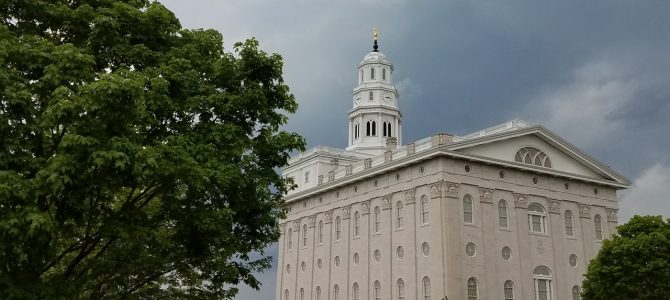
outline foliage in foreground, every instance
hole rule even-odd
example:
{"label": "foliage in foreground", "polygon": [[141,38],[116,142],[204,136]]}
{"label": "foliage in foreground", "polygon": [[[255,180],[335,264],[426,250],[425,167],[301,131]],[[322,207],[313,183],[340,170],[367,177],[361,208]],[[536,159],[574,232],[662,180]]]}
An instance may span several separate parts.
{"label": "foliage in foreground", "polygon": [[618,233],[613,236],[611,240],[605,240],[597,256],[589,265],[585,280],[583,284],[583,299],[626,299],[657,300],[670,299],[670,220],[665,220],[660,216],[634,216],[630,221],[618,227]]}
{"label": "foliage in foreground", "polygon": [[221,33],[213,30],[184,30],[171,12],[157,2],[145,0],[62,0],[40,1],[0,0],[0,215],[0,299],[151,298],[230,299],[237,291],[232,285],[243,282],[257,288],[258,282],[251,273],[269,268],[269,258],[251,259],[247,253],[258,251],[279,238],[277,219],[283,216],[281,197],[291,185],[274,171],[286,163],[290,151],[305,148],[301,136],[279,130],[287,120],[285,113],[293,113],[298,107],[282,78],[282,57],[260,51],[254,39],[235,45],[233,53],[224,51]]}

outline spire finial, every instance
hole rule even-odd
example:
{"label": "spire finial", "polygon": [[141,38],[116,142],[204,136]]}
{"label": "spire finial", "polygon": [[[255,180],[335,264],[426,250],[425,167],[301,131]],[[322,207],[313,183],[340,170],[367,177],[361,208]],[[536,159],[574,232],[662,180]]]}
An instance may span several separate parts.
{"label": "spire finial", "polygon": [[378,32],[376,27],[374,27],[373,30],[374,43],[373,48],[373,52],[378,52]]}

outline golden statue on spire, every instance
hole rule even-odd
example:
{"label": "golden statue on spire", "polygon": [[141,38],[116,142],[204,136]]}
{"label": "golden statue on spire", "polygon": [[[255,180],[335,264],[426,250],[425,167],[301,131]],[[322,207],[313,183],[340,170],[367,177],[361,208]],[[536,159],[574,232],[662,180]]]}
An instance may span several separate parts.
{"label": "golden statue on spire", "polygon": [[378,32],[376,26],[375,28],[374,26],[373,31],[374,40],[377,41],[378,37]]}

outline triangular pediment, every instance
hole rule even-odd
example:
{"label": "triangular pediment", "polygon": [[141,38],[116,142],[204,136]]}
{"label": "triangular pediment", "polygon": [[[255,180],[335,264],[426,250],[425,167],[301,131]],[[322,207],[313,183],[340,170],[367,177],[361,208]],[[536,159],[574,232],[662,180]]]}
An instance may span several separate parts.
{"label": "triangular pediment", "polygon": [[[539,125],[533,126],[477,137],[460,140],[452,144],[448,149],[470,155],[508,162],[522,166],[527,165],[542,169],[550,172],[555,171],[562,174],[572,174],[578,177],[609,181],[624,186],[630,185],[629,180],[566,141],[547,129]],[[537,151],[542,151],[539,155]]]}

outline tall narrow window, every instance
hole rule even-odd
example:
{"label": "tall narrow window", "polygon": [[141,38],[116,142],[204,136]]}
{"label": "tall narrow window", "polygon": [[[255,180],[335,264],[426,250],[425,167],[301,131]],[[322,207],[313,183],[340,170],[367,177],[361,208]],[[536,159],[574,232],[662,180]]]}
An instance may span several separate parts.
{"label": "tall narrow window", "polygon": [[502,228],[507,228],[508,226],[508,216],[507,205],[506,201],[502,200],[500,200],[498,204],[499,220],[499,227]]}
{"label": "tall narrow window", "polygon": [[352,296],[353,300],[360,300],[360,294],[359,287],[358,283],[354,283],[353,286]]}
{"label": "tall narrow window", "polygon": [[374,290],[373,292],[374,300],[380,300],[381,298],[381,288],[380,283],[379,281],[375,281],[374,284]]}
{"label": "tall narrow window", "polygon": [[599,241],[603,239],[603,235],[602,220],[600,215],[598,214],[597,213],[594,217],[595,233],[595,239]]}
{"label": "tall narrow window", "polygon": [[551,271],[547,267],[543,266],[539,266],[534,269],[533,274],[534,282],[535,300],[552,300],[553,295],[552,284],[552,278]]}
{"label": "tall narrow window", "polygon": [[514,285],[512,281],[508,280],[504,283],[504,299],[507,300],[514,300]]}
{"label": "tall narrow window", "polygon": [[570,237],[574,236],[574,232],[573,227],[574,229],[573,220],[573,215],[571,211],[569,210],[567,210],[564,215],[565,221],[565,227],[566,235]]}
{"label": "tall narrow window", "polygon": [[374,231],[375,233],[379,233],[380,232],[381,214],[380,209],[378,206],[374,208]]}
{"label": "tall narrow window", "polygon": [[334,295],[333,299],[335,300],[338,300],[339,298],[339,287],[336,283],[336,285],[334,285],[333,292],[333,297]]}
{"label": "tall narrow window", "polygon": [[307,225],[303,225],[303,247],[306,247],[307,245]]}
{"label": "tall narrow window", "polygon": [[382,80],[386,80],[386,68],[383,68],[382,71]]}
{"label": "tall narrow window", "polygon": [[533,203],[528,206],[528,216],[529,228],[530,232],[542,233],[546,233],[546,214],[544,209],[539,203]]}
{"label": "tall narrow window", "polygon": [[359,138],[357,136],[358,128],[358,124],[354,124],[353,133],[354,140],[355,139]]}
{"label": "tall narrow window", "polygon": [[398,279],[397,284],[397,299],[400,300],[405,300],[405,289],[404,282],[402,279]]}
{"label": "tall narrow window", "polygon": [[319,221],[318,230],[318,240],[319,244],[322,244],[323,242],[323,221]]}
{"label": "tall narrow window", "polygon": [[364,72],[362,69],[360,72],[360,83],[362,83],[364,79]]}
{"label": "tall narrow window", "polygon": [[478,285],[477,280],[473,277],[468,280],[467,284],[467,288],[468,300],[477,300],[479,299],[478,294]]}
{"label": "tall narrow window", "polygon": [[369,93],[369,101],[372,101],[374,98],[374,94],[371,90]]}
{"label": "tall narrow window", "polygon": [[370,79],[375,79],[375,68],[371,68],[370,71],[370,75],[371,73]]}
{"label": "tall narrow window", "polygon": [[371,134],[371,122],[369,121],[367,121],[366,126],[366,136],[370,136]]}
{"label": "tall narrow window", "polygon": [[403,205],[401,201],[398,201],[396,204],[396,227],[398,228],[402,228],[403,226],[403,216],[404,214],[403,209]]}
{"label": "tall narrow window", "polygon": [[284,298],[285,300],[289,300],[289,292],[287,288],[284,292]]}
{"label": "tall narrow window", "polygon": [[359,237],[360,231],[360,217],[359,212],[355,212],[354,215],[354,235],[355,237]]}
{"label": "tall narrow window", "polygon": [[305,173],[304,178],[304,182],[307,183],[309,183],[310,176],[310,172],[308,171],[306,172]]}
{"label": "tall narrow window", "polygon": [[464,222],[472,224],[473,222],[473,201],[471,196],[466,194],[463,200],[463,214]]}
{"label": "tall narrow window", "polygon": [[291,250],[292,248],[292,229],[289,228],[287,236],[288,249]]}
{"label": "tall narrow window", "polygon": [[304,300],[304,290],[305,289],[301,288],[299,293],[300,297],[299,299],[302,300]]}
{"label": "tall narrow window", "polygon": [[580,286],[574,285],[572,289],[572,299],[575,300],[581,300],[581,291],[579,287]]}
{"label": "tall narrow window", "polygon": [[316,289],[316,300],[321,300],[321,290],[320,286],[317,286]]}
{"label": "tall narrow window", "polygon": [[386,126],[387,122],[383,122],[383,132],[382,136],[386,137],[387,136],[387,132],[386,128],[387,130]]}
{"label": "tall narrow window", "polygon": [[374,121],[372,121],[372,136],[376,136],[376,122]]}
{"label": "tall narrow window", "polygon": [[338,240],[339,241],[341,237],[341,218],[338,216],[336,219],[336,240]]}
{"label": "tall narrow window", "polygon": [[423,300],[431,300],[431,285],[429,277],[427,277],[427,276],[423,278],[423,286],[422,290]]}
{"label": "tall narrow window", "polygon": [[387,127],[387,135],[388,137],[392,137],[391,124],[389,121],[386,125]]}
{"label": "tall narrow window", "polygon": [[421,198],[420,203],[421,201],[421,220],[423,224],[428,224],[429,222],[429,210],[428,199],[424,194]]}

